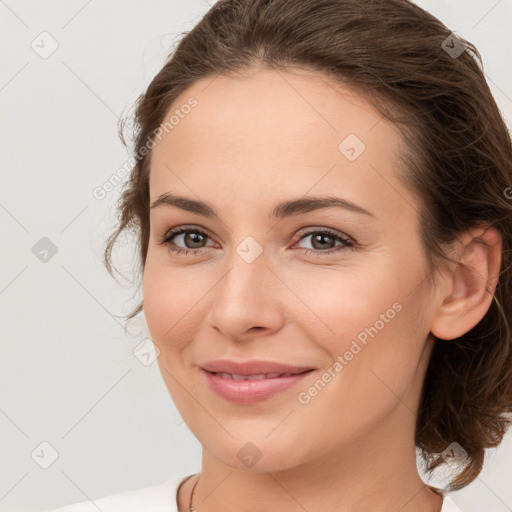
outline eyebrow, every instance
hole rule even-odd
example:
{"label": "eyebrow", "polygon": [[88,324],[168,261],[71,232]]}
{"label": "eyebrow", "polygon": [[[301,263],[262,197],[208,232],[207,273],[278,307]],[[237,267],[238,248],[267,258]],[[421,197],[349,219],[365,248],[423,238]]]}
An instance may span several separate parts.
{"label": "eyebrow", "polygon": [[[279,219],[286,217],[305,213],[319,209],[335,207],[370,216],[375,218],[375,215],[369,211],[347,200],[337,197],[328,196],[326,197],[307,197],[283,201],[275,205],[270,218]],[[219,218],[215,210],[206,203],[202,201],[174,195],[170,193],[163,193],[151,205],[151,209],[164,205],[176,207],[183,210],[210,218]]]}

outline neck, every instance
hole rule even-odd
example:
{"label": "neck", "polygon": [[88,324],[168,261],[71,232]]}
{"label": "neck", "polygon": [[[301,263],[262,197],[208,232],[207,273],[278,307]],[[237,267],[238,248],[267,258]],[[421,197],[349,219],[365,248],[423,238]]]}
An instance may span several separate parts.
{"label": "neck", "polygon": [[225,465],[207,451],[203,449],[202,468],[201,473],[189,479],[182,487],[178,496],[179,511],[188,511],[192,489],[195,485],[192,506],[200,512],[232,512],[249,509],[253,512],[265,512],[269,510],[279,510],[283,512],[295,512],[299,510],[317,510],[343,512],[351,512],[355,510],[371,510],[377,512],[396,510],[403,512],[440,512],[442,505],[442,497],[432,491],[422,480],[418,473],[413,438],[405,442],[403,436],[390,433],[387,439],[372,439],[365,435],[360,441],[352,442],[350,447],[344,447],[296,467],[277,470],[252,470],[241,471]]}

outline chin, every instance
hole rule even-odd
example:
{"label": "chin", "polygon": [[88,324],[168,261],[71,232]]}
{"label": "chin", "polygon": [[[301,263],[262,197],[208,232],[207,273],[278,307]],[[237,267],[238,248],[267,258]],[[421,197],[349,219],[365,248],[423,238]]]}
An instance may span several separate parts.
{"label": "chin", "polygon": [[285,471],[305,463],[296,449],[297,442],[287,436],[290,441],[290,446],[277,436],[273,439],[255,439],[249,442],[247,432],[243,440],[238,440],[231,438],[222,447],[219,443],[219,438],[212,440],[214,450],[208,449],[208,445],[201,443],[210,455],[226,466],[231,468],[236,471],[241,471],[255,473]]}

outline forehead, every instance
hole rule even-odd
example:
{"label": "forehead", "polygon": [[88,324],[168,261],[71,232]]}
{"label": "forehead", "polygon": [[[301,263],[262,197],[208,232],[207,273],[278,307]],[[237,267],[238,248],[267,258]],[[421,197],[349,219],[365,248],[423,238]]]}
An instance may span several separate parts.
{"label": "forehead", "polygon": [[[178,97],[165,117],[164,123],[174,113],[179,115],[179,122],[164,134],[153,150],[150,185],[152,199],[171,189],[190,194],[190,188],[199,196],[213,190],[219,193],[239,194],[260,204],[267,197],[302,195],[313,189],[317,193],[331,193],[333,189],[342,190],[346,199],[366,197],[366,201],[383,204],[406,194],[397,179],[398,154],[402,151],[402,142],[397,127],[387,120],[360,94],[318,73],[294,70],[260,70],[241,76],[219,76],[205,78],[195,83]],[[180,110],[192,97],[197,103],[194,108]]]}

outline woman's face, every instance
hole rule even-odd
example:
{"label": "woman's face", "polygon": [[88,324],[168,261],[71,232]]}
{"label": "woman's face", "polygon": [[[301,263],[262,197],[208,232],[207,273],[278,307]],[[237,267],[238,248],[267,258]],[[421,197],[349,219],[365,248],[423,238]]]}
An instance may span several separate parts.
{"label": "woman's face", "polygon": [[[360,96],[304,70],[278,71],[261,70],[243,78],[220,76],[199,81],[178,98],[164,120],[175,114],[172,126],[153,149],[150,183],[150,204],[166,193],[189,200],[150,208],[151,230],[143,283],[144,311],[152,339],[160,352],[158,363],[169,391],[186,424],[208,452],[220,462],[237,469],[277,470],[324,458],[355,455],[363,443],[377,459],[380,446],[405,446],[413,452],[415,415],[432,344],[429,333],[436,297],[429,293],[426,262],[418,234],[418,199],[397,180],[401,139],[397,130]],[[261,360],[314,369],[277,394],[240,403],[219,395],[210,388],[203,363],[221,358],[237,362]],[[340,202],[319,208],[311,198],[335,198]],[[162,243],[170,229],[179,227],[190,230]],[[186,208],[201,200],[216,214],[207,215],[197,207]],[[298,201],[295,207],[275,207],[279,204]],[[258,463],[247,463],[247,453]]]}

